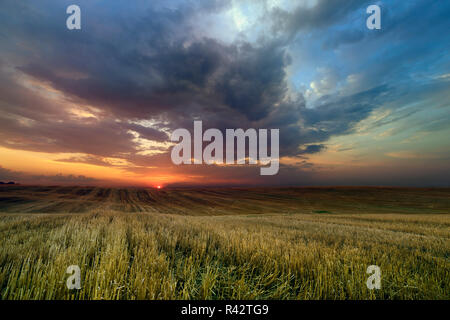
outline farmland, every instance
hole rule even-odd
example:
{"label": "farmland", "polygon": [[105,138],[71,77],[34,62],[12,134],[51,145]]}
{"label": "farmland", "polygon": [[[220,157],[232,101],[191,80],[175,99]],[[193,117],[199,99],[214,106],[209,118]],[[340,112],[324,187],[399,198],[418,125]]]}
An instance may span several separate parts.
{"label": "farmland", "polygon": [[[168,189],[74,187],[34,187],[9,186],[0,188],[0,298],[5,299],[450,299],[450,189],[379,188],[347,187],[307,188],[212,188]],[[82,289],[69,291],[66,286],[66,268],[70,265],[80,265]],[[381,290],[369,290],[366,285],[368,265],[378,265],[382,273]]]}

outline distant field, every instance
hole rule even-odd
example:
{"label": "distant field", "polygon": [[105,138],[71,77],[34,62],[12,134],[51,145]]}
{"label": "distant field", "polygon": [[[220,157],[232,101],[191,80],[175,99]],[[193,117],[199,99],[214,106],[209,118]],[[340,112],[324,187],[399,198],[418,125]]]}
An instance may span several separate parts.
{"label": "distant field", "polygon": [[182,189],[159,189],[74,187],[32,187],[10,186],[0,188],[0,212],[23,213],[82,213],[100,209],[124,212],[144,212],[170,214],[193,215],[265,214],[270,213],[278,214],[319,213],[355,213],[359,214],[376,213],[450,213],[450,188],[427,189],[348,187],[306,188],[212,188]]}
{"label": "distant field", "polygon": [[[300,188],[240,189],[220,188],[186,189],[115,189],[84,187],[31,187],[9,186],[0,188],[0,298],[5,299],[450,299],[450,189],[360,188]],[[66,268],[70,265],[80,265],[82,277],[82,290],[71,291],[66,288]],[[374,264],[382,269],[382,286],[381,290],[368,290],[366,268]]]}

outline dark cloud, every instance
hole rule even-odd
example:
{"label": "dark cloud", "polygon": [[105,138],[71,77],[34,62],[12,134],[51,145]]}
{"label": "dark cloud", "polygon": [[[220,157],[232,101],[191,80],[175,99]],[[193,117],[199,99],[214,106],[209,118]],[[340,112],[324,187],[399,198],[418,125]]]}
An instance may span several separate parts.
{"label": "dark cloud", "polygon": [[272,20],[274,30],[282,33],[286,33],[291,36],[300,31],[308,31],[315,28],[322,28],[330,26],[346,18],[356,10],[363,8],[364,13],[368,3],[374,2],[367,0],[319,0],[313,7],[298,6],[294,11],[288,11],[275,7],[270,13]]}
{"label": "dark cloud", "polygon": [[324,145],[309,145],[304,148],[305,149],[300,150],[299,154],[312,154],[317,153],[325,149],[327,147]]}
{"label": "dark cloud", "polygon": [[84,153],[105,156],[117,156],[129,152],[135,152],[138,146],[134,140],[134,136],[126,130],[122,124],[111,121],[100,121],[92,123],[86,123],[61,119],[59,122],[47,121],[33,121],[29,124],[23,124],[20,119],[17,120],[0,117],[0,124],[1,128],[0,133],[1,144],[6,147],[41,152],[65,152]]}
{"label": "dark cloud", "polygon": [[305,110],[304,117],[305,121],[313,126],[313,129],[328,138],[333,135],[346,134],[350,133],[357,123],[368,116],[372,111],[381,105],[385,101],[392,99],[392,94],[387,86],[380,86],[369,90],[352,95],[346,96],[336,100],[333,99],[330,101],[327,96],[323,97],[320,104],[315,108]]}
{"label": "dark cloud", "polygon": [[131,123],[132,124],[128,124],[124,125],[124,129],[128,129],[134,131],[138,133],[140,137],[148,140],[162,142],[166,141],[168,139],[168,135],[166,133],[151,127],[148,127],[137,124]]}
{"label": "dark cloud", "polygon": [[360,41],[365,38],[365,33],[360,29],[356,28],[352,26],[354,28],[342,30],[335,32],[324,42],[323,47],[326,50],[331,49],[335,49],[344,44],[350,44],[355,43]]}
{"label": "dark cloud", "polygon": [[100,166],[104,166],[108,167],[113,165],[110,162],[106,161],[102,158],[97,156],[88,155],[84,156],[80,156],[65,158],[55,160],[60,162],[77,163],[81,163],[95,165]]}
{"label": "dark cloud", "polygon": [[86,184],[95,183],[99,180],[92,178],[81,175],[76,176],[74,175],[65,175],[61,174],[51,175],[36,175],[18,171],[14,171],[9,169],[4,168],[0,166],[0,181],[13,181],[17,183],[26,184],[32,183],[33,184]]}
{"label": "dark cloud", "polygon": [[279,47],[277,43],[272,43],[266,46],[256,48],[247,43],[236,48],[236,59],[229,64],[225,73],[218,81],[216,89],[218,95],[223,97],[223,102],[230,107],[244,113],[249,120],[259,120],[266,117],[275,104],[280,103],[286,95],[287,90],[285,68],[289,62],[289,58],[283,49]]}

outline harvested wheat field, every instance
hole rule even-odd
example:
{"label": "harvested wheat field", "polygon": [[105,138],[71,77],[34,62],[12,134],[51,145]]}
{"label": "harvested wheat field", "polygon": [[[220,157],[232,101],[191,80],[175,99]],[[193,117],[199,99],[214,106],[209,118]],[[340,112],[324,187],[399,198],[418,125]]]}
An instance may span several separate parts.
{"label": "harvested wheat field", "polygon": [[[78,187],[31,187],[9,186],[0,188],[0,299],[450,299],[450,189],[362,188],[331,187],[327,188],[240,188],[154,189]],[[81,290],[68,290],[66,286],[66,268],[77,264],[81,270]],[[381,271],[381,289],[369,290],[365,284],[370,275],[365,272],[369,265],[378,265]]]}

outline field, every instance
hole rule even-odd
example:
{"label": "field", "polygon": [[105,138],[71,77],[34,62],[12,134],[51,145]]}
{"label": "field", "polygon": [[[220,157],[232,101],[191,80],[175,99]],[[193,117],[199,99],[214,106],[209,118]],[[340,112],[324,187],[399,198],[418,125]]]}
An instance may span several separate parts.
{"label": "field", "polygon": [[[36,187],[6,186],[0,188],[0,299],[450,299],[450,189],[362,188],[331,187],[327,188],[272,188],[234,189],[230,188],[156,189],[73,187]],[[78,265],[81,269],[81,290],[68,290],[66,285],[68,265]],[[365,271],[370,264],[381,268],[381,290],[369,290],[365,284],[370,275]]]}

